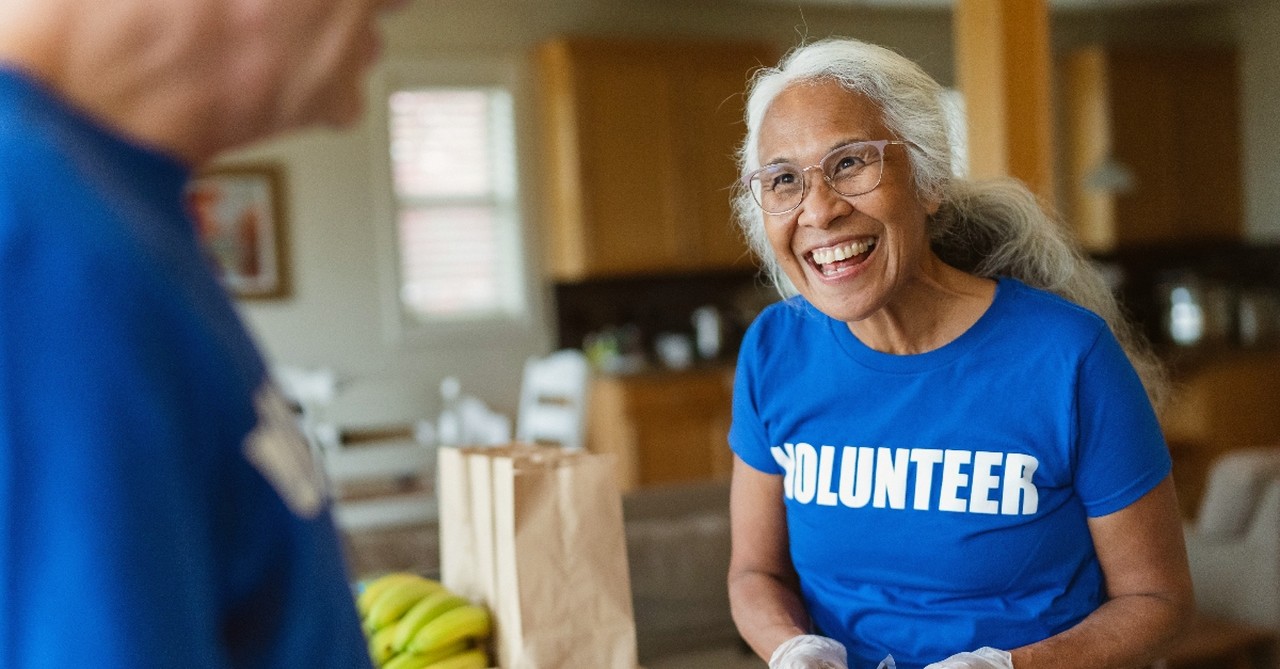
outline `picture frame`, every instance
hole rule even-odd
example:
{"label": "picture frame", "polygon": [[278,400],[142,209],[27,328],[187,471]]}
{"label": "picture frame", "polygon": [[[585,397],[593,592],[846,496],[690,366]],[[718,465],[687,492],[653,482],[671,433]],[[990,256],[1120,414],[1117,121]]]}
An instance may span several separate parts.
{"label": "picture frame", "polygon": [[187,205],[220,281],[233,296],[244,299],[278,299],[288,296],[290,290],[287,260],[287,223],[284,202],[284,182],[282,169],[276,164],[217,165],[194,176],[186,192]]}

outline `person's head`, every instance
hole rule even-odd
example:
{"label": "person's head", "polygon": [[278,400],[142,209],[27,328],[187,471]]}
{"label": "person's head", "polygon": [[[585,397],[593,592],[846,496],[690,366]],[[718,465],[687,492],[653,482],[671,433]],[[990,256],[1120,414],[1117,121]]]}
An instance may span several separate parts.
{"label": "person's head", "polygon": [[[404,0],[175,0],[238,6],[239,12],[232,13],[229,38],[235,42],[221,48],[237,62],[237,74],[260,86],[250,92],[261,95],[260,109],[277,131],[318,124],[345,126],[358,119],[364,107],[364,76],[379,56],[380,44],[375,22],[379,13],[393,6],[404,4]],[[247,114],[255,112],[251,103],[246,109]]]}
{"label": "person's head", "polygon": [[[777,67],[763,69],[754,76],[747,96],[746,115],[747,134],[738,156],[743,175],[753,172],[766,163],[782,158],[801,167],[813,164],[826,153],[807,156],[776,154],[773,140],[784,123],[804,123],[804,105],[787,104],[787,118],[781,118],[779,102],[811,89],[838,89],[847,93],[844,103],[836,96],[827,96],[829,104],[822,108],[811,107],[814,120],[833,104],[850,104],[844,112],[848,128],[831,127],[832,139],[890,140],[904,142],[883,147],[884,163],[881,185],[869,193],[850,198],[840,198],[825,185],[818,174],[809,175],[804,203],[831,196],[841,199],[853,210],[887,193],[878,193],[889,184],[904,185],[929,216],[942,198],[952,174],[950,142],[941,86],[912,61],[890,50],[853,39],[833,38],[801,46],[788,53]],[[806,203],[783,215],[764,213],[747,188],[741,188],[734,200],[736,214],[750,245],[784,295],[794,292],[797,268],[778,253],[778,233],[808,215]],[[918,232],[927,236],[924,219],[911,221],[922,226]],[[858,117],[850,116],[856,106]]]}
{"label": "person's head", "polygon": [[363,76],[378,54],[376,15],[401,0],[5,0],[0,29],[0,60],[28,71],[73,102],[118,129],[197,163],[220,151],[290,130],[315,125],[348,125],[359,117],[363,107]]}

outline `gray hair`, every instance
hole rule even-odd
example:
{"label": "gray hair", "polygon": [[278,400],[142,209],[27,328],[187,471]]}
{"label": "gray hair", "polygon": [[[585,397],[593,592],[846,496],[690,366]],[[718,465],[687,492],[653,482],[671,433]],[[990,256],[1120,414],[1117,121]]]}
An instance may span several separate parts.
{"label": "gray hair", "polygon": [[[1136,327],[1129,321],[1107,283],[1062,224],[1049,214],[1046,207],[1021,183],[1013,179],[969,180],[952,174],[951,147],[942,87],[914,62],[886,48],[849,38],[831,38],[796,47],[776,67],[757,70],[748,89],[746,111],[747,134],[737,156],[743,174],[759,167],[758,145],[761,125],[771,103],[785,89],[796,83],[832,81],[871,100],[881,110],[885,125],[896,138],[909,142],[907,151],[914,187],[921,198],[940,202],[938,210],[929,220],[931,244],[943,261],[982,277],[1009,276],[1059,295],[1096,313],[1106,321],[1137,371],[1153,404],[1159,408],[1169,394],[1166,370]],[[733,198],[734,213],[748,243],[778,291],[786,298],[798,292],[780,268],[766,237],[763,214],[744,187]]]}

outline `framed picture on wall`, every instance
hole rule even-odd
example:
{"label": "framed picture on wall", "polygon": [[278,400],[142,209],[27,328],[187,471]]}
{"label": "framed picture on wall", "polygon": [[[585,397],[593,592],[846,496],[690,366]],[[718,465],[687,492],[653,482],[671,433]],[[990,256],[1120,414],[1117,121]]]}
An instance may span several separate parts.
{"label": "framed picture on wall", "polygon": [[285,216],[282,169],[272,164],[218,166],[202,172],[193,179],[186,193],[188,207],[224,286],[236,297],[251,299],[283,298],[289,294],[286,249],[287,222]]}

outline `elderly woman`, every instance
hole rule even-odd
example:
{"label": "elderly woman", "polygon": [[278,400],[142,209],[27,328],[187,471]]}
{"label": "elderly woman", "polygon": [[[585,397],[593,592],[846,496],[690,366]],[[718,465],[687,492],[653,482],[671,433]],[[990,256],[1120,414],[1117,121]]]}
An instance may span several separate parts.
{"label": "elderly woman", "polygon": [[909,60],[877,46],[840,38],[805,45],[756,77],[749,93],[738,215],[751,244],[786,299],[762,312],[746,336],[738,365],[730,442],[736,455],[732,488],[733,547],[729,582],[734,619],[746,641],[775,667],[869,667],[891,654],[900,668],[1134,668],[1156,660],[1189,619],[1191,588],[1167,452],[1152,406],[1162,387],[1161,369],[1123,320],[1105,284],[1025,188],[1012,181],[975,183],[953,176],[940,86]]}

